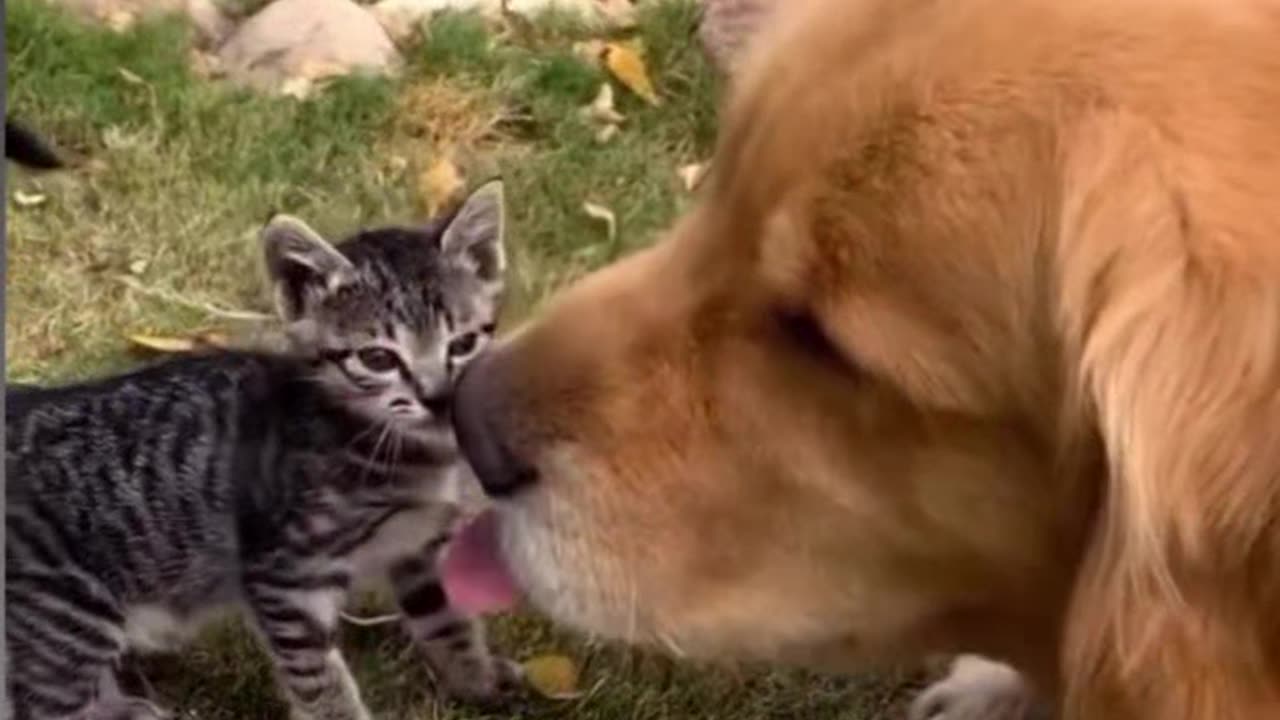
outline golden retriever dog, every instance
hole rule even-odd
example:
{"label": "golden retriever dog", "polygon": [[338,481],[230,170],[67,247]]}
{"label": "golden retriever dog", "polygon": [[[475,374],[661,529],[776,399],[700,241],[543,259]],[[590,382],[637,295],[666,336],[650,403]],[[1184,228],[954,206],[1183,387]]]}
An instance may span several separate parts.
{"label": "golden retriever dog", "polygon": [[1280,442],[1280,185],[1280,4],[1274,0],[808,0],[789,4],[754,48],[727,101],[713,169],[695,206],[655,245],[589,275],[563,292],[536,318],[473,363],[458,387],[455,420],[463,447],[496,507],[460,533],[444,568],[450,596],[477,609],[506,604],[517,591],[550,616],[578,628],[697,657],[761,660],[851,671],[873,662],[943,653],[974,653],[1011,663],[1069,720],[1254,720],[1280,717]]}

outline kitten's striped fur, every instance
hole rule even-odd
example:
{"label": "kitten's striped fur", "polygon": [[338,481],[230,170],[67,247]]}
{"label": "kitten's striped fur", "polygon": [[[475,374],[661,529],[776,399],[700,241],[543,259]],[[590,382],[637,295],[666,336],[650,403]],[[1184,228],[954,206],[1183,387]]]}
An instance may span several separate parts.
{"label": "kitten's striped fur", "polygon": [[118,377],[58,388],[10,388],[6,394],[6,643],[9,695],[14,720],[154,718],[163,714],[146,699],[124,697],[113,670],[126,650],[171,646],[220,608],[242,607],[266,641],[295,720],[355,720],[369,717],[333,639],[341,607],[354,581],[381,573],[390,580],[407,624],[448,692],[476,699],[493,697],[515,678],[514,665],[489,655],[478,623],[452,613],[437,579],[434,560],[454,522],[459,483],[472,481],[456,450],[448,418],[449,389],[457,371],[491,334],[503,276],[501,186],[493,182],[474,193],[455,215],[425,228],[388,228],[362,233],[334,248],[294,218],[276,218],[263,233],[267,263],[294,348],[289,355],[225,351],[177,358]]}
{"label": "kitten's striped fur", "polygon": [[64,167],[64,162],[57,152],[42,138],[24,124],[6,115],[5,124],[4,146],[6,158],[29,170],[52,170]]}

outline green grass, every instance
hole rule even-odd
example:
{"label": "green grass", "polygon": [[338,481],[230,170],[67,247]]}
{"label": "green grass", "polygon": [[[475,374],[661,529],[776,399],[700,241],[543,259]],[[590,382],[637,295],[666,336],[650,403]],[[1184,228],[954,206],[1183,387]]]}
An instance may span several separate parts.
{"label": "green grass", "polygon": [[[80,160],[73,171],[37,177],[9,170],[6,374],[11,381],[62,381],[132,365],[126,338],[130,333],[183,334],[212,326],[238,333],[252,330],[189,304],[266,311],[255,231],[273,210],[296,213],[331,235],[422,215],[426,206],[416,178],[443,153],[455,158],[473,181],[497,172],[506,178],[515,299],[514,318],[573,277],[653,240],[690,199],[674,172],[680,166],[708,158],[712,144],[718,88],[692,37],[694,10],[686,1],[647,5],[638,32],[663,103],[653,108],[617,87],[617,107],[627,118],[620,134],[604,145],[577,109],[591,100],[606,77],[572,51],[573,43],[591,36],[564,17],[548,16],[501,39],[474,15],[445,15],[433,21],[399,79],[344,79],[309,102],[252,95],[197,78],[187,68],[189,34],[180,22],[147,21],[123,35],[82,27],[38,0],[12,0],[6,6],[9,108]],[[533,701],[497,717],[660,720],[670,718],[866,720],[887,717],[902,678],[832,678],[797,672],[703,668],[560,633],[535,617],[510,617],[497,622],[494,644],[518,659],[549,651],[569,653],[582,664],[586,697],[570,702]],[[252,640],[235,624],[214,628],[184,654],[148,664],[168,702],[204,719],[282,717],[267,667]],[[348,628],[342,640],[370,704],[386,717],[479,718],[474,710],[437,703],[421,665],[393,630]],[[610,207],[619,219],[616,239],[581,210],[584,200]],[[40,204],[17,203],[13,190],[45,197]]]}

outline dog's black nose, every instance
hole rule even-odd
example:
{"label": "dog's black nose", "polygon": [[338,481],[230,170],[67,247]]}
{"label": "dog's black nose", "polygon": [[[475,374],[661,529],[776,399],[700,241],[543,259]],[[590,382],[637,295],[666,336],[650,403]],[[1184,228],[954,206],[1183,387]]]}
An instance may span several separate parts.
{"label": "dog's black nose", "polygon": [[536,482],[537,470],[515,452],[506,419],[507,413],[505,383],[498,369],[501,363],[494,350],[482,353],[469,364],[458,381],[453,398],[453,420],[460,448],[475,472],[485,493],[495,498],[508,497]]}

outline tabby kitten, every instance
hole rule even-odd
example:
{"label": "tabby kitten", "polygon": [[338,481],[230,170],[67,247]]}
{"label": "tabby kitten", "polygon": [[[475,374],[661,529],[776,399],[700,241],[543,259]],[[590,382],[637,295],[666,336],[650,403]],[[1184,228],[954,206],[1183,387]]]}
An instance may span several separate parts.
{"label": "tabby kitten", "polygon": [[57,388],[23,388],[6,392],[6,659],[11,717],[16,720],[157,718],[164,714],[146,699],[124,696],[114,669],[126,650],[166,648],[195,631],[212,610],[243,607],[266,643],[295,720],[352,720],[370,717],[333,638],[340,611],[354,581],[378,573],[389,579],[408,628],[448,692],[471,699],[493,698],[518,678],[513,664],[488,654],[479,623],[451,612],[437,578],[435,559],[454,524],[460,482],[472,481],[457,451],[449,420],[451,387],[459,371],[490,338],[504,282],[502,185],[495,181],[476,190],[455,214],[422,228],[384,228],[360,233],[334,247],[293,217],[277,216],[262,231],[266,264],[293,349],[287,354],[229,351],[183,356],[117,377]]}

